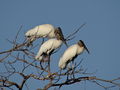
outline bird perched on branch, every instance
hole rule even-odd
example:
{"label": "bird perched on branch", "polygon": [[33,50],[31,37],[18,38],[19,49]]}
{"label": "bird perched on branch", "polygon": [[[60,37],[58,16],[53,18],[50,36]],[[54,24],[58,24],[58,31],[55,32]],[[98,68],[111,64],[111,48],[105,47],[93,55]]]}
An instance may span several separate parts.
{"label": "bird perched on branch", "polygon": [[58,65],[60,69],[65,69],[68,63],[72,61],[74,61],[74,60],[78,55],[82,54],[85,49],[89,54],[89,51],[86,46],[82,40],[78,40],[80,41],[78,43],[73,45],[68,48],[67,49],[64,53],[60,59],[59,64],[60,65]]}
{"label": "bird perched on branch", "polygon": [[36,56],[35,55],[35,59],[40,60],[40,62],[43,58],[45,54],[46,55],[47,53],[47,55],[51,55],[54,50],[58,48],[59,48],[64,42],[66,46],[68,46],[65,39],[64,38],[62,31],[61,33],[61,29],[62,28],[58,27],[55,32],[55,37],[57,38],[50,39],[43,43],[40,48]]}
{"label": "bird perched on branch", "polygon": [[46,37],[50,38],[54,38],[55,36],[54,32],[56,29],[53,25],[49,24],[41,24],[43,25],[39,25],[33,28],[26,32],[25,36],[29,38],[30,37],[36,36],[37,38]]}
{"label": "bird perched on branch", "polygon": [[55,34],[57,33],[55,33],[58,29],[58,27],[54,27],[53,25],[49,24],[41,24],[43,25],[39,25],[29,30],[25,33],[25,35],[27,38],[27,39],[29,42],[27,46],[29,46],[32,42],[38,38],[54,38],[57,36]]}

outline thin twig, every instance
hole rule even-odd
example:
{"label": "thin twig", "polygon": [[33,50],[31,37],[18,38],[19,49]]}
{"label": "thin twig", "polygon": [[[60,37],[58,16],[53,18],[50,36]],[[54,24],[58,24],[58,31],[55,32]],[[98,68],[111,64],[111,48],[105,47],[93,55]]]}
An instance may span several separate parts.
{"label": "thin twig", "polygon": [[86,23],[85,23],[81,25],[77,30],[66,37],[66,41],[67,40],[72,36],[76,34],[82,27],[86,25]]}

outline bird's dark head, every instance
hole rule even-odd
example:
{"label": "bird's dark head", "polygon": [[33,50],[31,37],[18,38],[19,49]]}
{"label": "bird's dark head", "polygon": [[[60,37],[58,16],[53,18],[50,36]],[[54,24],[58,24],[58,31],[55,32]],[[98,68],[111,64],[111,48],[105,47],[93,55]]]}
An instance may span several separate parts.
{"label": "bird's dark head", "polygon": [[55,32],[54,30],[55,36],[58,40],[59,39],[61,38],[61,34],[60,31],[62,31],[60,27],[55,28]]}
{"label": "bird's dark head", "polygon": [[67,43],[66,42],[66,38],[65,40],[64,36],[62,32],[62,29],[59,27],[56,28],[54,34],[55,32],[55,36],[58,40],[62,40],[64,44],[68,47]]}
{"label": "bird's dark head", "polygon": [[79,40],[78,44],[80,47],[84,47],[87,52],[90,53],[84,42],[81,40]]}

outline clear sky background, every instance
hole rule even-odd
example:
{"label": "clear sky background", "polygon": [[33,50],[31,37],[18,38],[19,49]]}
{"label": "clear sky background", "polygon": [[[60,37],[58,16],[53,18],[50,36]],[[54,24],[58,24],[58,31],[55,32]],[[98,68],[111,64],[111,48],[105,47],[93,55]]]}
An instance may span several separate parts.
{"label": "clear sky background", "polygon": [[[57,27],[57,25],[61,27],[65,36],[76,29],[82,24],[85,22],[87,23],[86,26],[81,29],[81,31],[76,34],[76,38],[68,43],[71,45],[75,43],[79,40],[82,39],[86,44],[91,53],[89,56],[86,52],[82,55],[77,58],[78,61],[82,58],[80,57],[84,58],[83,66],[88,69],[89,72],[93,72],[97,70],[96,74],[93,74],[99,77],[105,79],[109,79],[119,77],[120,75],[120,0],[0,0],[0,51],[5,50],[11,48],[11,46],[6,40],[6,39],[13,40],[21,24],[22,25],[23,25],[22,31],[20,36],[20,40],[24,37],[24,33],[29,29],[34,27],[34,26],[47,23],[52,24]],[[60,89],[62,90],[74,90],[72,89],[81,90],[102,90],[102,88],[92,83],[88,82],[81,84],[78,83],[70,86],[65,86]],[[59,56],[62,54],[64,50],[58,53],[61,54],[56,56]],[[34,90],[33,89],[35,86],[32,86],[30,90]],[[56,62],[52,62],[54,63],[58,63],[57,59]],[[64,44],[63,46],[63,50],[65,48]],[[34,83],[34,85],[38,84]],[[115,88],[111,89],[115,90]]]}

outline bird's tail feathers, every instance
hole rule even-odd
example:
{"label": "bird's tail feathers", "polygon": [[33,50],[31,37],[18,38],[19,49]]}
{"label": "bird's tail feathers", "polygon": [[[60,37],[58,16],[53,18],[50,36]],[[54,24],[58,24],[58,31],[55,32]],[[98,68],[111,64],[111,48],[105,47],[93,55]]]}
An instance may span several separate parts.
{"label": "bird's tail feathers", "polygon": [[43,58],[43,56],[35,56],[35,59],[41,61]]}
{"label": "bird's tail feathers", "polygon": [[62,62],[61,58],[59,64],[60,65],[58,65],[60,69],[65,69],[66,67],[66,63],[64,62]]}

